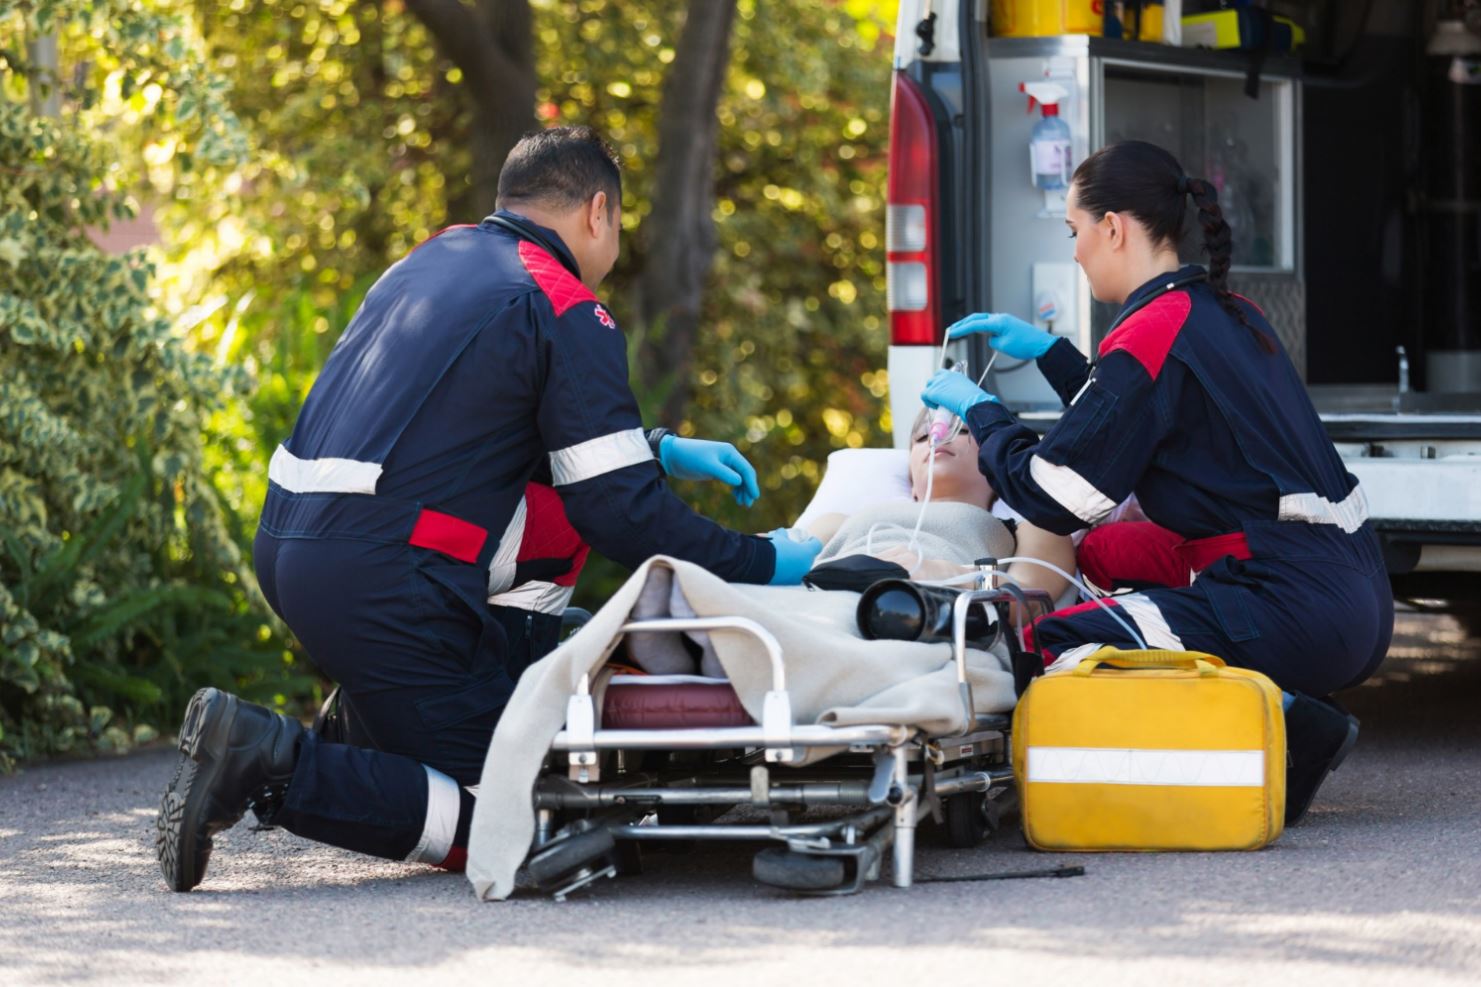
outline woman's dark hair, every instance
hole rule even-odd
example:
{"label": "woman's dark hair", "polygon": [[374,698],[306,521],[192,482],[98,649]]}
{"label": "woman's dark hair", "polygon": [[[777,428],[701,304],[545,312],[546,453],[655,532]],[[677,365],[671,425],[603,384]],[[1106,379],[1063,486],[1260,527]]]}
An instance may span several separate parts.
{"label": "woman's dark hair", "polygon": [[1076,189],[1078,205],[1099,221],[1108,211],[1133,215],[1147,230],[1155,244],[1179,245],[1186,215],[1186,196],[1193,196],[1208,258],[1208,280],[1224,309],[1241,324],[1250,328],[1264,349],[1273,352],[1275,348],[1265,334],[1254,328],[1228,288],[1227,280],[1232,258],[1232,234],[1218,203],[1217,189],[1206,180],[1189,178],[1173,155],[1161,147],[1140,140],[1111,143],[1084,159],[1074,172],[1071,185]]}

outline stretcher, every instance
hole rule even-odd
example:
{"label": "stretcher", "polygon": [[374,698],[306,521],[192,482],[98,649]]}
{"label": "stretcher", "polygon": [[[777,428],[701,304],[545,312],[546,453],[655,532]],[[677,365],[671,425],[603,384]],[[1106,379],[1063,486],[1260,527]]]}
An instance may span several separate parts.
{"label": "stretcher", "polygon": [[591,674],[583,676],[568,699],[564,729],[556,735],[534,789],[535,837],[525,868],[534,885],[559,900],[595,882],[640,868],[643,843],[739,841],[761,843],[753,861],[753,877],[765,885],[810,895],[848,894],[881,877],[887,860],[890,882],[899,888],[912,885],[916,829],[925,820],[935,820],[952,847],[974,847],[999,827],[1014,803],[1007,714],[975,714],[967,671],[967,618],[974,606],[988,610],[1016,668],[1038,664],[1038,657],[1023,653],[1008,608],[1017,601],[1024,622],[1052,610],[1049,595],[1011,587],[963,590],[954,602],[951,650],[966,729],[949,736],[930,736],[911,726],[887,722],[841,726],[794,723],[787,687],[788,661],[775,637],[757,621],[740,617],[667,618],[626,622],[621,634],[732,630],[751,634],[765,647],[772,677],[758,723],[745,711],[727,681],[689,676],[614,676],[596,691]]}

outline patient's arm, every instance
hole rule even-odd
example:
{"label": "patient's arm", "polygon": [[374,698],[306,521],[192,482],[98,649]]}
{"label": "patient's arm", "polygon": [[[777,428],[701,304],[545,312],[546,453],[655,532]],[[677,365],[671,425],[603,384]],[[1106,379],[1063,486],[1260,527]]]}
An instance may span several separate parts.
{"label": "patient's arm", "polygon": [[848,519],[849,515],[835,512],[821,515],[812,521],[806,528],[807,532],[826,544],[833,538],[841,527]]}
{"label": "patient's arm", "polygon": [[[1071,573],[1075,570],[1074,545],[1069,537],[1056,534],[1027,522],[1020,522],[1016,528],[1017,541],[1015,555],[1043,560]],[[1044,590],[1056,601],[1070,585],[1064,578],[1044,567],[1023,562],[1009,564],[1008,575],[1023,588]]]}

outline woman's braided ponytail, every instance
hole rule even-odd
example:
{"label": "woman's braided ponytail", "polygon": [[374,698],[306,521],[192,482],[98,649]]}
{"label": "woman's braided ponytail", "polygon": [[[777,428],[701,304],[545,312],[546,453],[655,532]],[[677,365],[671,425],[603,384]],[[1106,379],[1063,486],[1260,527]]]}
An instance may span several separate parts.
{"label": "woman's braided ponytail", "polygon": [[1109,212],[1129,213],[1143,225],[1154,244],[1178,247],[1187,216],[1187,195],[1193,196],[1208,255],[1208,281],[1222,306],[1239,323],[1249,328],[1267,352],[1277,351],[1269,336],[1251,324],[1245,311],[1228,289],[1228,276],[1232,259],[1232,234],[1219,206],[1217,189],[1206,180],[1189,178],[1174,156],[1161,147],[1136,140],[1109,144],[1089,156],[1077,168],[1072,179],[1079,205],[1098,222]]}
{"label": "woman's braided ponytail", "polygon": [[1198,221],[1203,231],[1205,249],[1208,255],[1208,282],[1215,292],[1222,308],[1242,325],[1250,329],[1267,352],[1274,352],[1274,347],[1266,336],[1253,326],[1228,287],[1228,274],[1232,261],[1232,237],[1231,230],[1218,203],[1217,189],[1207,180],[1183,177],[1179,183],[1192,197],[1198,212]]}

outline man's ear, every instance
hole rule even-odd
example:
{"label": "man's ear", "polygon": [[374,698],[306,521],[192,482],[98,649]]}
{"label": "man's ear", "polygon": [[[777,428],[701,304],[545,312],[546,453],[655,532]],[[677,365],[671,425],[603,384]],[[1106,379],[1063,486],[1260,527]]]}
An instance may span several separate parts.
{"label": "man's ear", "polygon": [[606,195],[605,191],[597,191],[588,202],[586,219],[588,231],[593,238],[598,238],[604,235],[609,219],[610,204]]}

